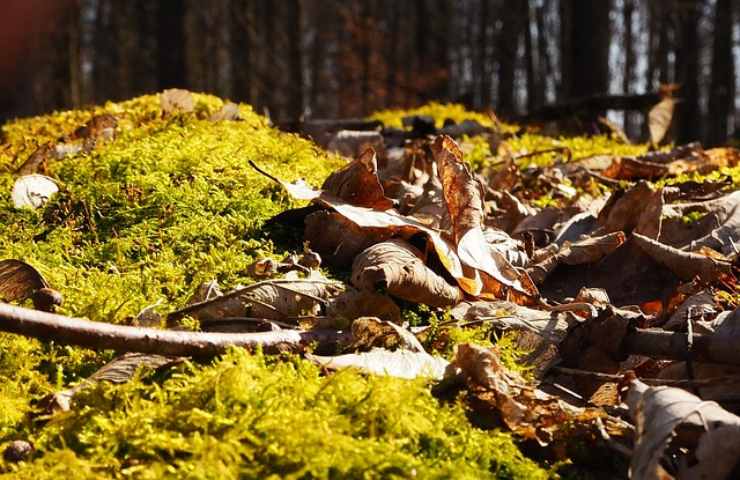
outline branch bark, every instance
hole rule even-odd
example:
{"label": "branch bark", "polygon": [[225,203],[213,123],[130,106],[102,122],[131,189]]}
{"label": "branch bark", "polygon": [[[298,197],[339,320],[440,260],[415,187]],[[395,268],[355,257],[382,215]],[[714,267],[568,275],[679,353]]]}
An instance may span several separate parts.
{"label": "branch bark", "polygon": [[289,330],[238,334],[234,333],[208,333],[165,330],[117,325],[57,315],[0,303],[0,330],[42,340],[53,341],[63,344],[81,346],[96,349],[111,349],[121,352],[128,351],[173,356],[209,357],[223,353],[232,346],[254,349],[260,347],[266,353],[278,353],[287,351],[302,352],[310,345],[317,344],[318,348],[324,348],[351,341],[351,333],[333,330],[313,330],[309,331]]}

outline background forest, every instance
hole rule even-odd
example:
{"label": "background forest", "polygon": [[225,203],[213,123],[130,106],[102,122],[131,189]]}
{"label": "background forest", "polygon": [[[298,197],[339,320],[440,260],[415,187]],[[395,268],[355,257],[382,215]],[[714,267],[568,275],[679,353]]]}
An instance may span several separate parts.
{"label": "background forest", "polygon": [[[547,105],[590,96],[643,94],[634,99],[640,108],[653,104],[660,84],[680,83],[675,141],[701,140],[708,145],[722,144],[739,133],[737,63],[740,56],[740,6],[732,0],[526,0],[371,0],[351,2],[336,0],[216,0],[205,2],[190,0],[67,0],[52,2],[34,0],[6,2],[0,25],[0,38],[4,47],[0,59],[0,120],[121,99],[174,86],[211,93],[254,105],[259,112],[266,109],[277,124],[303,118],[357,117],[385,108],[415,106],[432,100],[461,102],[471,109],[492,109],[502,118],[516,118]],[[643,113],[612,114],[631,138],[646,138]]]}

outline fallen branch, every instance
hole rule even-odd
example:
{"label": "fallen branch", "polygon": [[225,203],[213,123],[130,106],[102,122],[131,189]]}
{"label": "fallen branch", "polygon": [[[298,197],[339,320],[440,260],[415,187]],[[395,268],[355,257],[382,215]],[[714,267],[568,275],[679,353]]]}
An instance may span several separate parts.
{"label": "fallen branch", "polygon": [[597,95],[583,98],[579,98],[562,103],[544,106],[530,113],[520,116],[515,119],[518,123],[523,123],[535,121],[545,122],[558,120],[562,118],[577,116],[596,119],[599,112],[610,110],[646,110],[658,103],[662,97],[657,93],[649,93],[645,94],[625,95]]}
{"label": "fallen branch", "polygon": [[0,303],[0,330],[25,336],[70,345],[74,345],[97,349],[111,349],[121,352],[136,352],[157,354],[167,356],[184,356],[203,357],[214,356],[225,352],[229,347],[234,346],[252,349],[260,348],[266,353],[277,353],[286,351],[301,352],[311,345],[316,344],[318,348],[324,348],[351,341],[351,333],[333,330],[313,330],[309,331],[289,330],[249,333],[210,333],[177,331],[117,325],[68,317]]}
{"label": "fallen branch", "polygon": [[684,360],[688,357],[690,348],[692,359],[696,361],[728,364],[733,365],[740,365],[740,350],[736,347],[738,339],[727,335],[709,334],[693,334],[689,340],[689,334],[683,333],[671,332],[658,329],[638,329],[628,334],[624,340],[624,350],[629,353],[648,356],[654,358]]}

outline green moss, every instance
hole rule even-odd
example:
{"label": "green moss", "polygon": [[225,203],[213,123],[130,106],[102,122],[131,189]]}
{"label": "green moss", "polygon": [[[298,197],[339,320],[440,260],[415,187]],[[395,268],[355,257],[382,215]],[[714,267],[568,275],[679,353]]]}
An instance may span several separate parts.
{"label": "green moss", "polygon": [[[56,345],[4,334],[0,335],[0,450],[6,442],[19,438],[32,440],[38,450],[29,461],[18,465],[0,464],[6,478],[53,478],[74,473],[75,478],[265,478],[271,475],[294,478],[394,477],[542,478],[546,473],[522,455],[507,434],[473,429],[460,405],[443,406],[432,398],[425,383],[361,376],[353,371],[325,377],[308,362],[294,358],[271,359],[237,350],[207,365],[187,364],[170,373],[139,377],[126,385],[103,384],[80,396],[73,412],[56,416],[48,423],[30,419],[41,397],[81,380],[112,357],[110,353]],[[62,313],[108,322],[128,323],[139,310],[160,300],[170,309],[183,304],[201,282],[216,279],[226,288],[251,281],[245,267],[260,255],[284,255],[286,246],[277,242],[262,227],[267,218],[294,205],[284,193],[246,165],[249,158],[288,181],[303,177],[316,186],[342,161],[295,136],[273,130],[245,104],[240,107],[244,121],[212,123],[204,119],[223,104],[218,98],[198,94],[196,113],[162,118],[156,95],[82,111],[64,112],[13,122],[3,127],[4,144],[0,148],[0,188],[10,192],[14,179],[11,173],[39,144],[72,132],[96,113],[115,113],[120,119],[117,138],[87,154],[49,163],[49,174],[60,182],[61,192],[41,211],[14,210],[7,194],[0,199],[0,258],[20,258],[36,266],[65,297]]]}
{"label": "green moss", "polygon": [[371,115],[369,119],[378,120],[388,127],[403,128],[402,120],[404,117],[418,115],[431,116],[435,121],[435,126],[440,129],[443,125],[445,120],[450,119],[457,123],[467,120],[474,120],[484,126],[492,126],[493,122],[490,116],[482,113],[467,110],[463,105],[457,104],[441,104],[436,102],[432,102],[420,107],[409,109],[389,109],[376,112]]}

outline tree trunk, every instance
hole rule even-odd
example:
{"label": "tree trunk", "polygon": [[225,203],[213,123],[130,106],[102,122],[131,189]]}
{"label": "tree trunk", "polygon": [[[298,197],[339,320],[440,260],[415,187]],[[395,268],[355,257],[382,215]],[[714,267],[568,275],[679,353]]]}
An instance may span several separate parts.
{"label": "tree trunk", "polygon": [[478,38],[478,57],[477,62],[478,78],[478,82],[480,86],[480,102],[482,108],[490,108],[492,94],[491,75],[489,67],[490,59],[488,53],[490,42],[488,33],[489,31],[489,18],[490,0],[481,0],[481,5]]}
{"label": "tree trunk", "polygon": [[698,26],[702,0],[689,0],[681,3],[680,20],[680,40],[679,47],[676,53],[676,75],[677,83],[681,84],[680,96],[682,100],[677,107],[677,127],[676,140],[680,143],[686,143],[700,138],[701,134],[698,130],[700,125],[699,90],[698,78],[699,74],[699,49]]}
{"label": "tree trunk", "polygon": [[[629,95],[635,80],[634,70],[634,66],[636,62],[635,53],[633,29],[632,24],[633,20],[634,6],[633,0],[624,0],[623,12],[624,34],[624,45],[625,53],[624,72],[622,90],[625,95]],[[623,126],[624,130],[628,137],[634,135],[634,124],[632,115],[628,112],[625,112]]]}
{"label": "tree trunk", "polygon": [[715,12],[714,27],[714,36],[712,56],[712,68],[709,103],[709,130],[707,138],[709,146],[720,145],[727,141],[728,133],[728,117],[734,111],[735,93],[735,83],[734,60],[732,51],[733,41],[733,0],[717,0]]}
{"label": "tree trunk", "polygon": [[157,17],[158,29],[157,43],[158,55],[158,86],[160,90],[173,87],[187,87],[185,63],[185,42],[184,30],[185,4],[184,0],[160,0]]}
{"label": "tree trunk", "polygon": [[517,51],[522,26],[521,12],[511,8],[508,3],[502,6],[503,25],[498,43],[500,53],[499,58],[498,111],[504,116],[510,116],[515,114],[515,90],[514,86]]}
{"label": "tree trunk", "polygon": [[573,22],[567,34],[570,38],[570,45],[572,62],[567,87],[568,97],[572,98],[607,93],[609,81],[609,60],[610,26],[609,17],[611,1],[607,0],[596,2],[589,0],[572,0],[572,14]]}

